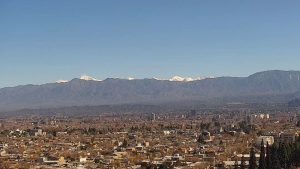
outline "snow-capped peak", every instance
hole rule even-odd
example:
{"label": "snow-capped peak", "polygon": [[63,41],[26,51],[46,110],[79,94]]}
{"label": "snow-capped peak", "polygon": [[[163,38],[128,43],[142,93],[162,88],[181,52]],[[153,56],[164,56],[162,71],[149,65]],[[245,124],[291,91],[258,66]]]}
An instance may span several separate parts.
{"label": "snow-capped peak", "polygon": [[165,80],[167,79],[156,78],[158,77],[154,77],[151,79],[158,80]]}
{"label": "snow-capped peak", "polygon": [[65,80],[60,80],[56,81],[56,83],[67,83],[69,81]]}
{"label": "snow-capped peak", "polygon": [[[214,77],[195,77],[197,78],[187,77],[175,76],[169,79],[161,78],[159,78],[155,77],[151,79],[153,79],[161,81],[165,81],[182,82],[189,82],[199,80],[203,80],[209,78],[216,78]],[[99,80],[93,77],[87,75],[83,75],[78,79],[88,81],[102,81],[100,80]],[[66,83],[70,81],[67,80],[60,80],[56,81],[56,83]],[[124,78],[123,79],[128,80],[136,80],[135,78],[131,77],[126,77],[128,78]],[[114,79],[122,79],[122,78],[111,78]]]}
{"label": "snow-capped peak", "polygon": [[92,81],[101,81],[97,79],[90,76],[84,75],[83,74],[80,78],[81,80]]}
{"label": "snow-capped peak", "polygon": [[136,79],[132,77],[128,77],[127,80],[134,80]]}
{"label": "snow-capped peak", "polygon": [[168,80],[171,81],[186,82],[194,81],[199,80],[203,80],[209,78],[215,78],[213,77],[198,77],[194,78],[190,77],[185,77],[175,76],[170,79]]}
{"label": "snow-capped peak", "polygon": [[185,78],[179,76],[175,76],[170,79],[168,80],[171,81],[185,81]]}

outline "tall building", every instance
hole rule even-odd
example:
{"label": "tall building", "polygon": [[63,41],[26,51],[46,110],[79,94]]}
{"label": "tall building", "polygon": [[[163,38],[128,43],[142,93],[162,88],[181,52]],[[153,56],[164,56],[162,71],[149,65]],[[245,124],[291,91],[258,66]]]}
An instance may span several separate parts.
{"label": "tall building", "polygon": [[151,121],[155,121],[156,119],[156,115],[157,114],[153,113],[152,112]]}

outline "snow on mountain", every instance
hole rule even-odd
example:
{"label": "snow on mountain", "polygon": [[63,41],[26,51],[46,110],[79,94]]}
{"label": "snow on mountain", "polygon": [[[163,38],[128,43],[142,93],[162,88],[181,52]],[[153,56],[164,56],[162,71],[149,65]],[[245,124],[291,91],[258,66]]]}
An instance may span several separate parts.
{"label": "snow on mountain", "polygon": [[154,77],[151,79],[158,80],[166,80],[168,79],[156,78],[158,77]]}
{"label": "snow on mountain", "polygon": [[171,81],[185,81],[185,78],[179,76],[175,76],[170,79],[168,80]]}
{"label": "snow on mountain", "polygon": [[171,81],[186,82],[194,81],[199,80],[203,80],[209,78],[215,78],[213,77],[198,77],[194,78],[190,77],[185,77],[175,76],[170,79],[168,80]]}
{"label": "snow on mountain", "polygon": [[[190,104],[191,102],[197,104],[202,102],[207,103],[214,102],[218,104],[223,103],[225,104],[234,102],[253,103],[253,102],[266,104],[273,103],[287,103],[290,99],[299,97],[300,85],[300,81],[298,81],[298,75],[300,78],[300,71],[267,71],[255,73],[247,77],[224,77],[208,80],[200,80],[190,83],[186,81],[204,78],[194,78],[176,77],[171,80],[179,80],[184,82],[171,82],[164,80],[159,81],[155,80],[143,79],[131,81],[127,80],[110,79],[99,82],[89,81],[83,82],[75,78],[71,82],[61,85],[49,83],[42,85],[25,85],[16,87],[4,88],[0,89],[0,110],[6,111],[22,109],[43,108],[79,106],[87,106],[131,104],[140,104],[147,105],[171,103],[179,104],[183,103],[184,107]],[[80,79],[91,80],[97,79],[90,77],[83,77]]]}
{"label": "snow on mountain", "polygon": [[[199,80],[203,80],[209,78],[216,78],[214,77],[195,77],[197,78],[187,77],[175,76],[169,79],[159,78],[155,78],[157,77],[151,78],[153,79],[161,81],[165,81],[166,79],[166,81],[181,82],[189,82]],[[87,75],[83,75],[78,79],[82,80],[91,81],[102,81],[95,78]],[[56,81],[56,83],[66,83],[70,81],[67,80],[60,80]],[[135,80],[135,78],[131,77],[127,77],[129,78],[124,78],[122,79],[129,80]],[[120,79],[118,78],[112,78],[115,79]]]}
{"label": "snow on mountain", "polygon": [[83,74],[80,78],[81,80],[92,81],[101,81],[97,79],[90,76],[84,75]]}
{"label": "snow on mountain", "polygon": [[65,80],[60,80],[56,81],[56,83],[67,83],[69,81]]}

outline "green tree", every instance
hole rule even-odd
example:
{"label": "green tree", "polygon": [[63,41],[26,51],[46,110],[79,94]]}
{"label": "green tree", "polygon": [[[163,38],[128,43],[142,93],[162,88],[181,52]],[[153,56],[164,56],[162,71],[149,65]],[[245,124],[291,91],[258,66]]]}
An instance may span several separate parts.
{"label": "green tree", "polygon": [[202,135],[202,134],[198,137],[197,142],[200,143],[205,143],[204,139]]}
{"label": "green tree", "polygon": [[295,161],[294,159],[294,163],[296,166],[300,166],[300,141],[298,141],[297,143],[296,141],[295,148],[294,157]]}
{"label": "green tree", "polygon": [[272,165],[272,169],[281,169],[281,166],[280,161],[278,155],[278,150],[279,148],[277,143],[274,143],[270,149],[271,151],[271,157]]}
{"label": "green tree", "polygon": [[239,169],[238,160],[236,160],[234,165],[234,169]]}
{"label": "green tree", "polygon": [[127,148],[128,144],[127,140],[125,139],[124,138],[122,145],[122,147]]}
{"label": "green tree", "polygon": [[279,146],[278,150],[279,160],[282,168],[287,169],[288,167],[288,161],[289,161],[288,157],[288,153],[286,147],[284,143],[280,143]]}
{"label": "green tree", "polygon": [[258,169],[266,169],[266,164],[265,155],[265,151],[264,142],[262,138],[260,152],[259,165]]}
{"label": "green tree", "polygon": [[244,155],[242,155],[240,167],[240,169],[246,169],[245,160],[245,159]]}
{"label": "green tree", "polygon": [[265,157],[266,161],[266,169],[272,169],[272,166],[271,155],[269,143],[267,141],[266,152],[266,159]]}
{"label": "green tree", "polygon": [[252,146],[250,153],[249,165],[249,169],[256,169],[257,167],[256,159],[255,154],[254,148]]}

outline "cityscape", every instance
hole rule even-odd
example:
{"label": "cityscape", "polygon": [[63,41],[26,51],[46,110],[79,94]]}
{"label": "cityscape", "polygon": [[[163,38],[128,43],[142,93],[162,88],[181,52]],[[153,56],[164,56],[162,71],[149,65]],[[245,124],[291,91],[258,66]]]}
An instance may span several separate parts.
{"label": "cityscape", "polygon": [[275,111],[270,109],[263,112],[248,108],[224,107],[223,108],[157,113],[124,112],[120,113],[94,113],[87,116],[78,115],[71,117],[67,114],[59,113],[50,115],[32,114],[2,117],[0,121],[1,129],[0,137],[1,163],[1,168],[204,168],[232,169],[239,168],[261,168],[262,164],[266,168],[297,168],[300,163],[300,122],[298,109]]}
{"label": "cityscape", "polygon": [[0,0],[0,169],[300,169],[300,1],[284,0],[253,0],[249,1],[233,0],[201,1],[197,0],[68,0]]}

